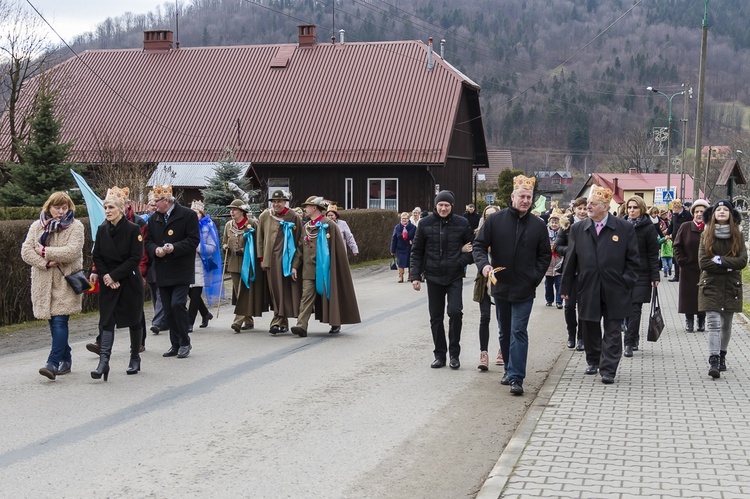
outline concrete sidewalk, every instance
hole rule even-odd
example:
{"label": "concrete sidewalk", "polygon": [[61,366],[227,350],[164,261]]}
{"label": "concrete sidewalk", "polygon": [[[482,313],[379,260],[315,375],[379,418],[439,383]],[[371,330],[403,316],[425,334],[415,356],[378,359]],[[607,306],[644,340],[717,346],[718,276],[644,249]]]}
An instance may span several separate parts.
{"label": "concrete sidewalk", "polygon": [[684,331],[684,317],[677,313],[678,283],[662,281],[659,292],[666,328],[657,344],[645,341],[649,305],[644,305],[640,350],[631,358],[622,358],[614,385],[603,385],[600,376],[583,375],[586,364],[583,353],[567,351],[562,355],[479,493],[477,498],[518,497],[750,497],[750,375],[750,329],[743,316],[736,313],[727,358],[727,369],[717,381],[708,376],[706,333],[688,333]]}

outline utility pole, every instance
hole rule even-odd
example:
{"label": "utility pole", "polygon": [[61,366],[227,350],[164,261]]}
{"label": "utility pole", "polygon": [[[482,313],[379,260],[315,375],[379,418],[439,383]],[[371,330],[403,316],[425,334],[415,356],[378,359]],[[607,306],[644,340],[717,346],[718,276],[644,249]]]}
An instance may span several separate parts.
{"label": "utility pole", "polygon": [[685,198],[685,171],[686,167],[685,154],[688,130],[688,111],[689,113],[688,101],[689,97],[692,97],[692,90],[689,86],[689,82],[685,82],[683,86],[687,91],[684,95],[684,109],[682,122],[683,122],[682,142],[681,161],[680,197],[684,203]]}
{"label": "utility pole", "polygon": [[700,172],[702,160],[701,156],[702,144],[703,114],[705,87],[706,58],[707,44],[708,20],[708,0],[705,0],[704,18],[702,24],[702,33],[701,54],[699,74],[699,85],[696,122],[695,155],[693,178],[693,200],[698,199],[698,184],[699,186],[698,176]]}

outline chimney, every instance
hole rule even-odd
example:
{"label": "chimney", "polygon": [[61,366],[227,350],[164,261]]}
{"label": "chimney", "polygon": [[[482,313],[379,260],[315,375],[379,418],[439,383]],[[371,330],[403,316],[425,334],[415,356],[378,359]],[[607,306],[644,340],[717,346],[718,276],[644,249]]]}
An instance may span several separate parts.
{"label": "chimney", "polygon": [[311,47],[315,45],[316,40],[315,25],[298,25],[299,47]]}
{"label": "chimney", "polygon": [[634,175],[638,173],[637,168],[633,167],[630,167],[629,169],[629,173],[630,175]]}
{"label": "chimney", "polygon": [[617,196],[618,183],[619,179],[616,177],[614,178],[613,179],[613,195]]}
{"label": "chimney", "polygon": [[429,39],[428,48],[427,70],[432,70],[434,66],[433,47],[433,40],[431,36]]}
{"label": "chimney", "polygon": [[445,39],[441,39],[440,46],[440,56],[444,61],[444,50],[446,41]]}
{"label": "chimney", "polygon": [[173,47],[173,32],[170,30],[149,30],[144,32],[144,52],[169,52]]}
{"label": "chimney", "polygon": [[340,29],[339,31],[340,39],[340,43],[342,46],[345,42],[345,31],[344,29]]}

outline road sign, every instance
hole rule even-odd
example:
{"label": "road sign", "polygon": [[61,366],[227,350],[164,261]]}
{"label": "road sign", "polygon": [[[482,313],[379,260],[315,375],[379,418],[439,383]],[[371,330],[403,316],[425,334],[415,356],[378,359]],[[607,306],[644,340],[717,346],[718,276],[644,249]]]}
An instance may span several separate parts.
{"label": "road sign", "polygon": [[667,190],[667,187],[662,186],[658,187],[655,187],[654,193],[654,197],[655,203],[658,203],[664,205],[671,203],[675,199],[676,191],[677,190],[676,186],[672,186],[671,189]]}
{"label": "road sign", "polygon": [[487,205],[491,205],[494,204],[495,200],[495,195],[493,194],[486,194],[485,197],[485,201]]}
{"label": "road sign", "polygon": [[663,203],[667,204],[673,201],[675,196],[675,191],[673,190],[669,190],[671,191],[663,191],[662,195],[662,199]]}

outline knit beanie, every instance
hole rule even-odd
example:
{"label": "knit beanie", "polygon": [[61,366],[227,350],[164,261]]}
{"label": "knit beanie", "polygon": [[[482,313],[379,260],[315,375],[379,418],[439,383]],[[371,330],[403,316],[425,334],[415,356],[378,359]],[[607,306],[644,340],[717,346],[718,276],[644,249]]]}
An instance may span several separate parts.
{"label": "knit beanie", "polygon": [[455,203],[455,198],[453,192],[448,190],[442,190],[436,195],[435,200],[435,207],[440,202],[448,202],[452,207]]}

